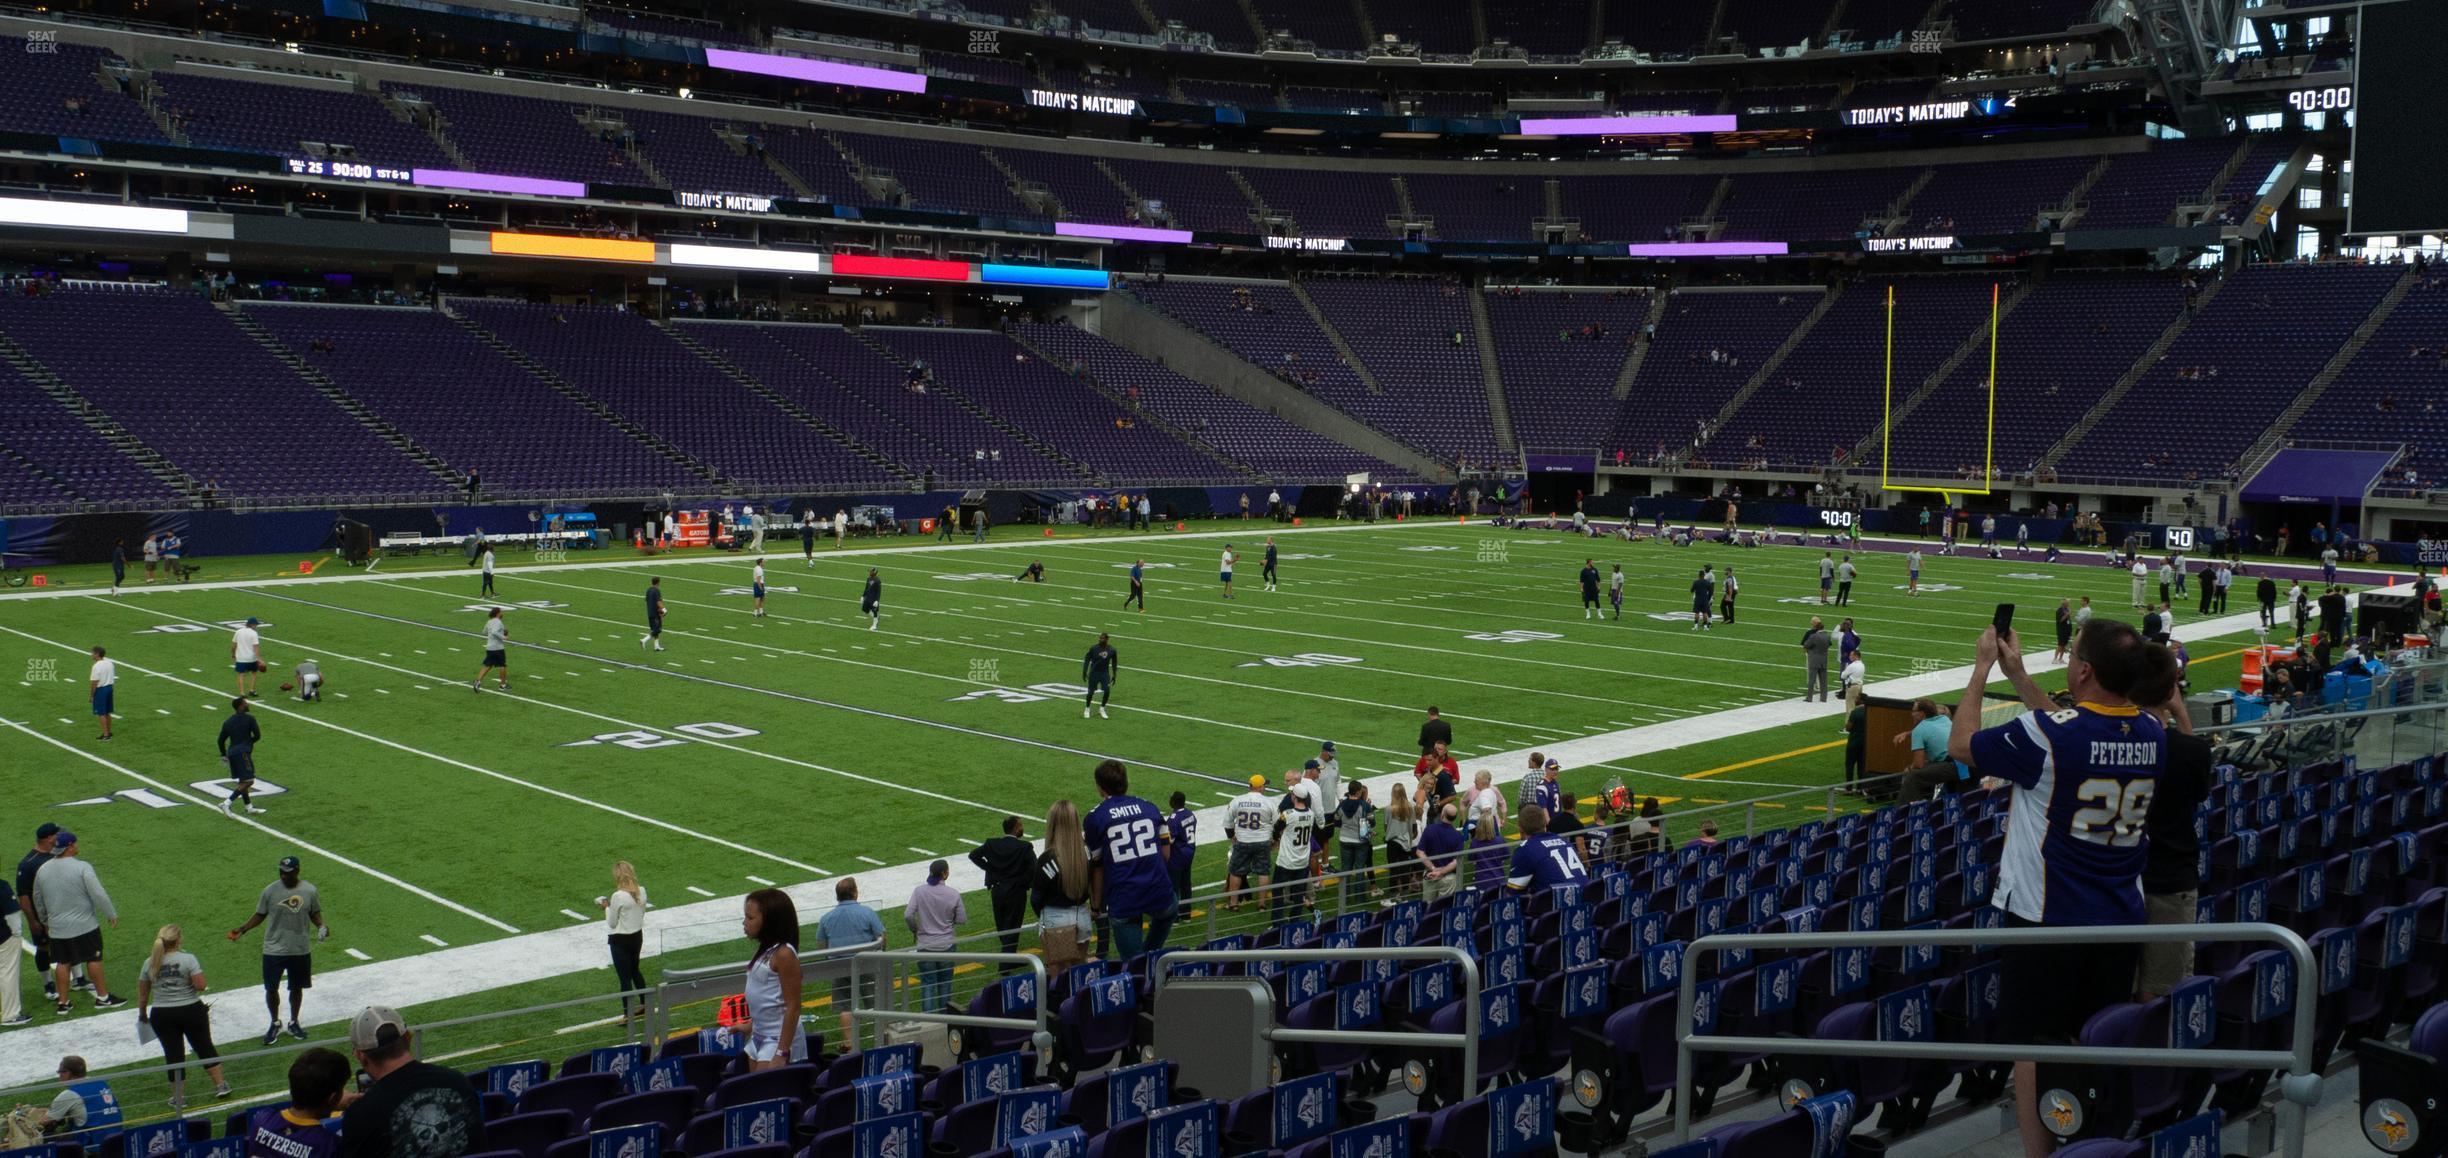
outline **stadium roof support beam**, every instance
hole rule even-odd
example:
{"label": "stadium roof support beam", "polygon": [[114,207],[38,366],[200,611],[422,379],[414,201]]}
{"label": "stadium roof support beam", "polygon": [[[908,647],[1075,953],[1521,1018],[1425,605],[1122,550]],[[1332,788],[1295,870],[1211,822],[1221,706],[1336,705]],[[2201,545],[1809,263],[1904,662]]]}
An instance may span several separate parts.
{"label": "stadium roof support beam", "polygon": [[2225,128],[2222,113],[2201,94],[2204,82],[2215,75],[2237,23],[2242,0],[2132,0],[2138,47],[2148,56],[2156,78],[2182,129],[2192,137],[2218,136]]}

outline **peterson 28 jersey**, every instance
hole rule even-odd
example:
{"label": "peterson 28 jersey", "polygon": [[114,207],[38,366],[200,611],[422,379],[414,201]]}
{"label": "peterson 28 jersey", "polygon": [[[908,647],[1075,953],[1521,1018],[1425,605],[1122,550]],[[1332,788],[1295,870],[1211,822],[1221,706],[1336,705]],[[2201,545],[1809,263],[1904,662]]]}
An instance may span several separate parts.
{"label": "peterson 28 jersey", "polygon": [[2073,709],[2028,713],[2008,723],[1976,732],[1970,745],[1978,772],[2016,785],[1992,904],[2025,919],[2056,926],[2139,924],[2146,920],[2140,878],[2146,859],[2146,819],[2168,751],[2159,721],[2131,706],[2104,707],[2086,702]]}

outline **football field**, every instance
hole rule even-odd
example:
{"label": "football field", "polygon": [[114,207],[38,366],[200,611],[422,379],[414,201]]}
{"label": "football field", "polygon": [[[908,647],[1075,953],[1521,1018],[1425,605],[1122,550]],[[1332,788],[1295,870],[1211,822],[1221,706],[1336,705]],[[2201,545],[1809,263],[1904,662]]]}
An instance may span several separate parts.
{"label": "football field", "polygon": [[[1509,797],[1526,749],[1566,747],[1565,787],[1586,796],[1611,777],[1676,811],[1831,784],[1841,769],[1840,704],[1800,706],[1802,630],[1811,615],[1853,615],[1874,684],[1919,673],[1952,688],[1995,604],[2010,601],[2038,650],[2058,598],[2089,594],[2103,617],[2127,618],[2128,577],[2097,562],[1928,558],[1921,597],[1906,598],[1901,555],[1866,553],[1851,608],[1817,605],[1817,547],[1690,547],[1418,521],[1295,529],[1223,523],[1149,534],[1011,529],[985,545],[830,548],[804,566],[794,542],[768,553],[769,615],[751,617],[748,556],[693,554],[527,566],[505,554],[493,599],[455,558],[366,575],[329,563],[309,577],[251,579],[239,560],[207,572],[234,584],[139,588],[111,598],[102,568],[64,568],[49,598],[0,598],[1,770],[15,840],[46,819],[74,829],[122,913],[109,947],[114,987],[128,993],[152,929],[176,921],[225,994],[215,1027],[225,1041],[260,1032],[255,941],[227,943],[284,854],[303,857],[333,926],[307,1020],[324,1025],[355,1012],[347,974],[391,965],[398,1003],[463,1014],[608,989],[596,903],[618,858],[633,862],[659,913],[646,947],[692,964],[738,956],[736,896],[769,883],[794,888],[809,923],[835,877],[861,875],[877,908],[896,907],[927,860],[951,858],[963,889],[979,888],[964,854],[1016,813],[1035,837],[1051,800],[1094,801],[1089,769],[1106,757],[1126,763],[1135,795],[1207,809],[1337,743],[1346,776],[1408,772],[1425,706],[1441,706],[1464,759],[1491,760]],[[214,739],[233,690],[228,625],[263,620],[259,816],[225,817]],[[43,1078],[75,1019],[54,1015],[27,979],[34,1030],[0,1033],[0,1084]],[[1704,562],[1742,580],[1737,622],[1693,632],[1688,585]],[[1106,631],[1121,656],[1110,718],[1081,718],[1082,655]],[[86,650],[98,644],[119,664],[116,739],[101,744],[86,705]],[[512,692],[473,692],[486,607],[508,607]],[[2212,641],[2182,602],[2198,688],[2232,683],[2241,624]],[[1575,576],[1587,557],[1628,577],[1621,619],[1584,620]],[[640,646],[648,578],[660,577],[668,615],[660,653]],[[302,705],[277,688],[308,658],[327,676],[324,702]],[[884,583],[881,627],[871,631],[857,600],[871,566]],[[1262,590],[1259,560],[1270,529],[1280,549],[1281,590]],[[1146,611],[1121,606],[1134,560],[1146,563]],[[1239,554],[1234,599],[1223,599],[1217,571],[1227,543]],[[1197,859],[1200,882],[1222,876],[1212,844]],[[990,927],[982,893],[971,892],[972,927]],[[1044,583],[1014,580],[1031,560],[1045,564]]]}

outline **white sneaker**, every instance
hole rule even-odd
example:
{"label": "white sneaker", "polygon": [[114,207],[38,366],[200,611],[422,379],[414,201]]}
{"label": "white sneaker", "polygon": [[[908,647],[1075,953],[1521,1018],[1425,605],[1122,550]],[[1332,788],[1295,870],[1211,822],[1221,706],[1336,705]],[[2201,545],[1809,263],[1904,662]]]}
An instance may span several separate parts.
{"label": "white sneaker", "polygon": [[251,815],[263,815],[267,811],[261,808],[250,805],[244,810]]}
{"label": "white sneaker", "polygon": [[225,799],[219,802],[219,809],[223,815],[228,816],[233,815],[231,804],[229,800]]}
{"label": "white sneaker", "polygon": [[667,650],[657,641],[653,646],[652,650],[656,652],[661,652]]}
{"label": "white sneaker", "polygon": [[1084,719],[1090,717],[1091,713],[1091,709],[1087,707],[1083,707],[1082,716]]}
{"label": "white sneaker", "polygon": [[1105,707],[1100,705],[1097,709],[1098,718],[1103,719],[1108,719],[1110,718]]}
{"label": "white sneaker", "polygon": [[642,649],[647,648],[651,641],[651,637],[643,635],[639,638],[639,643]]}
{"label": "white sneaker", "polygon": [[880,620],[871,620],[869,630],[872,631],[877,630],[879,625]]}

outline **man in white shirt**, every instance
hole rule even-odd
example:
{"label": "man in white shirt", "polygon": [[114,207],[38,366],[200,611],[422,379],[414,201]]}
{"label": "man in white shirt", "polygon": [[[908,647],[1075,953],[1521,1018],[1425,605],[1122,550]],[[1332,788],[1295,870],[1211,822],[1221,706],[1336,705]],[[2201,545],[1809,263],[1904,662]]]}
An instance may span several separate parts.
{"label": "man in white shirt", "polygon": [[495,571],[495,553],[491,544],[487,543],[480,548],[479,562],[481,574],[480,597],[495,595],[494,575]]}
{"label": "man in white shirt", "polygon": [[1151,517],[1152,506],[1147,496],[1143,494],[1137,499],[1139,527],[1143,532],[1152,529]]}
{"label": "man in white shirt", "polygon": [[752,571],[751,593],[753,598],[753,618],[763,618],[766,614],[765,604],[766,590],[765,570],[761,556],[755,561]]}
{"label": "man in white shirt", "polygon": [[145,583],[149,585],[154,582],[161,554],[159,537],[155,535],[148,535],[143,543],[142,552],[146,575]]}
{"label": "man in white shirt", "polygon": [[257,674],[265,668],[260,653],[259,619],[250,617],[232,633],[231,654],[238,694],[243,698],[254,699],[260,698],[255,689]]}
{"label": "man in white shirt", "polygon": [[2137,610],[2142,610],[2145,605],[2145,590],[2149,574],[2147,564],[2138,558],[2131,565],[2132,586],[2131,593],[2131,606]]}
{"label": "man in white shirt", "polygon": [[1236,555],[1228,544],[1222,551],[1220,575],[1222,585],[1223,599],[1233,599],[1232,580]]}
{"label": "man in white shirt", "polygon": [[750,535],[748,550],[754,552],[761,551],[765,532],[765,521],[763,516],[757,514],[752,505],[743,505],[740,512],[742,523],[749,529]]}
{"label": "man in white shirt", "polygon": [[1848,712],[1860,702],[1866,681],[1866,666],[1857,652],[1845,661],[1840,676],[1844,699]]}
{"label": "man in white shirt", "polygon": [[1269,515],[1278,521],[1282,521],[1282,501],[1279,491],[1271,489],[1267,498]]}
{"label": "man in white shirt", "polygon": [[116,673],[115,662],[107,658],[104,647],[96,646],[91,651],[93,661],[89,674],[89,688],[92,714],[100,720],[101,732],[97,739],[107,742],[112,738],[112,731]]}
{"label": "man in white shirt", "polygon": [[1262,774],[1250,777],[1250,791],[1234,799],[1228,806],[1226,822],[1230,842],[1228,859],[1227,898],[1221,907],[1229,911],[1241,908],[1247,901],[1235,895],[1245,888],[1262,888],[1266,885],[1270,838],[1278,815],[1277,803],[1266,791],[1268,781]]}
{"label": "man in white shirt", "polygon": [[848,518],[846,510],[838,508],[833,519],[833,526],[837,549],[845,545],[848,526]]}
{"label": "man in white shirt", "polygon": [[1293,806],[1284,810],[1278,818],[1279,834],[1276,851],[1270,903],[1271,918],[1276,924],[1295,916],[1308,906],[1311,863],[1317,852],[1316,843],[1318,813],[1306,795],[1295,793]]}

